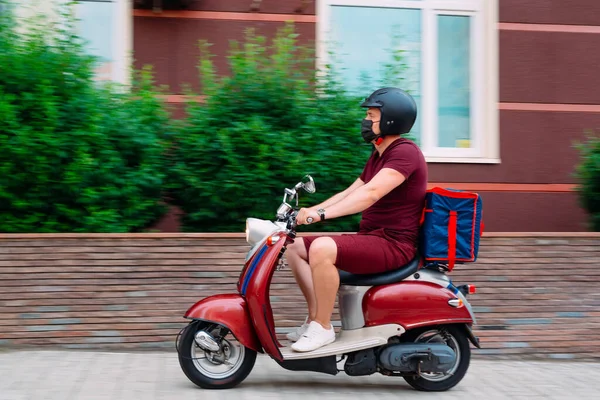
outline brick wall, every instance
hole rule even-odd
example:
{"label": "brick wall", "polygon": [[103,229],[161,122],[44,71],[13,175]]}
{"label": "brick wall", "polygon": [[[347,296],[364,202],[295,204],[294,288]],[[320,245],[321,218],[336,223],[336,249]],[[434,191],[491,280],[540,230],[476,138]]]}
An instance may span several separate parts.
{"label": "brick wall", "polygon": [[[72,348],[167,348],[171,350],[177,333],[186,323],[182,316],[186,309],[198,299],[212,294],[233,292],[248,247],[239,234],[175,234],[106,235],[0,235],[0,347],[58,346]],[[478,293],[470,297],[478,318],[476,334],[480,336],[484,349],[476,352],[481,355],[526,355],[539,358],[575,358],[600,359],[600,292],[597,287],[600,276],[600,233],[562,234],[488,234],[483,238],[478,263],[457,266],[451,277],[457,283],[471,283],[477,286]],[[289,270],[276,272],[271,293],[280,337],[290,326],[300,323],[305,314],[301,297]]]}

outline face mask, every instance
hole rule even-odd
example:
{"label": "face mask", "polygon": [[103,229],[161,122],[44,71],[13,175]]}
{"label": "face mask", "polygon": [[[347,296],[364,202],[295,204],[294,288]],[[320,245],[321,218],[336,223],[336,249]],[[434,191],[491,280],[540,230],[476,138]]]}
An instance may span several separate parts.
{"label": "face mask", "polygon": [[378,138],[379,135],[375,134],[373,130],[372,131],[373,122],[379,122],[365,119],[363,119],[361,126],[361,133],[363,138],[366,143],[370,143],[374,140]]}

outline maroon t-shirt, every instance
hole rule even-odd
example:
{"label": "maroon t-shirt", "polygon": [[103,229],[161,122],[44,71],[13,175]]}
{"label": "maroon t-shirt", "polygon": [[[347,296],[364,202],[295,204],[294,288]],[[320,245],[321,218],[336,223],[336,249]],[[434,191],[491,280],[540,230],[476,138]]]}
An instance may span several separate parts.
{"label": "maroon t-shirt", "polygon": [[399,172],[405,177],[405,181],[363,212],[359,233],[368,233],[383,236],[399,244],[417,245],[420,218],[422,214],[427,186],[428,175],[426,161],[419,147],[413,141],[403,138],[399,138],[390,144],[381,155],[375,150],[370,157],[360,177],[363,182],[367,183],[383,168],[390,168]]}

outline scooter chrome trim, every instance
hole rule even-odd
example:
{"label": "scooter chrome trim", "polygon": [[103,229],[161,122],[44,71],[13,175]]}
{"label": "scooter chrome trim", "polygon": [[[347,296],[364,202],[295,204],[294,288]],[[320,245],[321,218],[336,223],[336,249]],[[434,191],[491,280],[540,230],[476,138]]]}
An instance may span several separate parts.
{"label": "scooter chrome trim", "polygon": [[341,331],[337,336],[335,342],[313,351],[303,353],[293,351],[290,347],[281,348],[280,350],[284,360],[290,360],[309,359],[350,353],[355,351],[367,349],[387,344],[390,337],[402,335],[406,331],[401,325],[395,324],[387,324],[383,325],[345,331]]}
{"label": "scooter chrome trim", "polygon": [[220,350],[220,346],[208,332],[200,331],[195,334],[195,342],[198,346],[204,350],[212,352],[217,352]]}

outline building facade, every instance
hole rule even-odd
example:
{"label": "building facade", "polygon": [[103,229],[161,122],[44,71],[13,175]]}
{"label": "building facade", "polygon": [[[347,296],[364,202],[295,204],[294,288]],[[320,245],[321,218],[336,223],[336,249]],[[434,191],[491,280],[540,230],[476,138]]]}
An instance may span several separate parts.
{"label": "building facade", "polygon": [[[127,82],[126,68],[132,64],[137,68],[150,64],[154,67],[158,84],[167,86],[170,94],[166,99],[180,111],[184,84],[198,88],[198,41],[204,39],[211,43],[218,72],[227,73],[226,55],[231,39],[242,40],[246,29],[252,27],[260,34],[271,36],[287,21],[294,21],[300,42],[314,47],[317,69],[331,61],[327,55],[333,50],[339,66],[344,68],[343,81],[350,90],[366,95],[383,80],[379,67],[390,59],[392,54],[401,54],[404,65],[401,80],[390,83],[400,84],[415,96],[420,110],[414,132],[428,161],[430,185],[477,191],[483,196],[486,230],[505,232],[588,231],[586,214],[578,202],[574,172],[579,156],[573,144],[584,137],[584,132],[600,126],[600,91],[594,68],[600,58],[600,3],[592,0],[151,0],[97,0],[81,2],[82,31],[90,38],[96,52],[108,60],[97,72],[109,79]],[[366,75],[372,82],[370,86],[360,80]]]}

